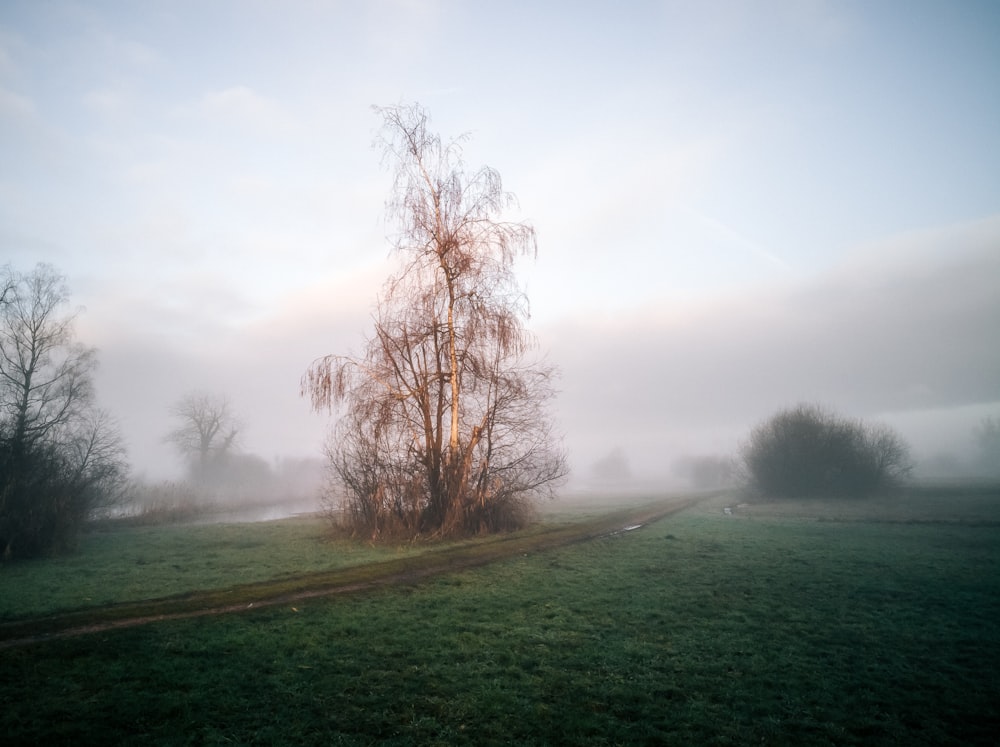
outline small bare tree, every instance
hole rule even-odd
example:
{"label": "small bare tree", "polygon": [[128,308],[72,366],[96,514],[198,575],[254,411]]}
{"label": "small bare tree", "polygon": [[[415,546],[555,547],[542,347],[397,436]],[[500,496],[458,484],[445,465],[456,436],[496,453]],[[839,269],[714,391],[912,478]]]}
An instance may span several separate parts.
{"label": "small bare tree", "polygon": [[190,392],[172,406],[170,412],[178,422],[178,426],[167,434],[166,440],[174,445],[180,454],[189,461],[189,466],[196,481],[203,482],[210,478],[214,469],[221,465],[235,448],[242,424],[232,411],[229,401],[225,397],[201,392]]}
{"label": "small bare tree", "polygon": [[427,129],[427,115],[418,105],[376,109],[385,123],[377,144],[395,171],[394,191],[386,206],[401,228],[394,245],[403,268],[386,282],[375,312],[375,329],[361,358],[331,354],[312,363],[301,384],[317,411],[343,405],[345,409],[327,452],[345,512],[355,529],[377,534],[388,530],[442,535],[506,529],[522,521],[531,498],[549,494],[566,472],[564,455],[554,445],[546,407],[553,394],[554,369],[529,357],[534,341],[526,328],[527,302],[514,277],[513,264],[518,256],[536,254],[535,231],[525,223],[503,221],[502,214],[516,202],[503,188],[499,174],[487,166],[468,175],[461,158],[460,140],[445,142]]}

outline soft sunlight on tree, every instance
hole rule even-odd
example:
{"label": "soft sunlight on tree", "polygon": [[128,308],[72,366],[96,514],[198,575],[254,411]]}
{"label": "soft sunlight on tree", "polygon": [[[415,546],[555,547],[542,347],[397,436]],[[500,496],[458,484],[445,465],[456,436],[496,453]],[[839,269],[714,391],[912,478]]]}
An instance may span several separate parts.
{"label": "soft sunlight on tree", "polygon": [[3,273],[0,301],[0,553],[5,558],[35,556],[71,546],[82,523],[93,514],[118,500],[126,477],[124,449],[116,426],[107,414],[94,408],[92,374],[97,362],[95,351],[74,341],[74,315],[63,310],[69,299],[63,277],[48,265],[40,264],[28,275],[7,268]]}
{"label": "soft sunlight on tree", "polygon": [[417,105],[377,109],[384,124],[377,144],[395,172],[394,190],[386,207],[401,229],[393,244],[402,268],[386,282],[375,311],[375,329],[361,357],[329,355],[314,362],[303,378],[303,390],[317,410],[345,408],[327,449],[334,480],[332,497],[355,530],[377,535],[385,533],[449,535],[503,530],[521,525],[533,498],[549,495],[566,472],[565,458],[554,442],[546,406],[553,395],[553,368],[529,356],[534,342],[526,328],[527,300],[516,282],[512,266],[517,256],[536,254],[535,232],[530,225],[501,218],[516,200],[503,190],[499,173],[488,167],[466,172],[459,140],[444,142],[427,128],[427,113]]}

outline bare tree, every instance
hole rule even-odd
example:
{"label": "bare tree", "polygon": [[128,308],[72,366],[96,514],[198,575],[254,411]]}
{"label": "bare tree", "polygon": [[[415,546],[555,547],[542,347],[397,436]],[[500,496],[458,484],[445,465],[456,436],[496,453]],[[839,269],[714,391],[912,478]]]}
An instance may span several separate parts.
{"label": "bare tree", "polygon": [[27,450],[81,414],[90,404],[92,397],[91,374],[96,364],[95,351],[73,341],[74,315],[61,313],[68,299],[68,292],[60,275],[48,265],[39,265],[32,274],[22,275],[8,270],[9,297],[4,306],[4,324],[0,336],[0,377],[2,381],[4,418],[10,428],[9,443],[16,453]]}
{"label": "bare tree", "polygon": [[0,320],[0,473],[0,551],[5,556],[39,554],[71,543],[80,524],[97,508],[112,498],[125,477],[124,453],[115,424],[106,416],[93,409],[92,373],[96,365],[95,351],[74,341],[73,324],[76,315],[64,311],[69,296],[62,276],[48,265],[40,264],[28,275],[5,269]]}
{"label": "bare tree", "polygon": [[166,440],[174,445],[182,456],[189,460],[192,473],[197,481],[203,481],[209,478],[215,468],[221,465],[235,448],[241,427],[240,421],[233,412],[226,397],[202,392],[192,392],[185,395],[171,407],[170,413],[178,422],[178,426],[167,434]]}
{"label": "bare tree", "polygon": [[395,171],[394,189],[386,208],[401,228],[393,244],[402,269],[387,281],[376,308],[374,331],[361,358],[331,354],[312,363],[301,385],[317,411],[343,405],[345,409],[327,453],[348,516],[355,528],[376,533],[391,530],[409,533],[453,534],[504,529],[522,520],[530,499],[549,494],[565,473],[565,458],[554,445],[546,407],[552,396],[553,368],[529,357],[535,341],[526,329],[527,301],[514,278],[513,263],[518,256],[536,254],[535,232],[529,224],[502,220],[502,214],[516,203],[513,196],[503,190],[499,173],[487,166],[467,174],[461,155],[461,139],[445,142],[427,129],[427,114],[417,105],[377,109],[385,124],[376,144]]}
{"label": "bare tree", "polygon": [[81,420],[76,430],[75,437],[69,442],[71,472],[70,477],[79,490],[88,492],[86,506],[91,515],[103,515],[125,503],[125,490],[128,479],[128,470],[126,464],[126,449],[117,423],[107,410],[89,410],[86,418]]}

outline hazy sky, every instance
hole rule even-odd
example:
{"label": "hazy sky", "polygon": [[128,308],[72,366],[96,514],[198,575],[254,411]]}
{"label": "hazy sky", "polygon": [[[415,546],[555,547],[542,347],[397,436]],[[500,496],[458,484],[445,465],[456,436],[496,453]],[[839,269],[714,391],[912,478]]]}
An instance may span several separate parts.
{"label": "hazy sky", "polygon": [[619,446],[639,473],[663,471],[680,454],[730,451],[749,426],[781,406],[807,400],[897,425],[922,453],[963,450],[977,420],[1000,405],[1000,3],[963,1],[491,2],[264,0],[85,2],[4,0],[0,7],[0,261],[24,269],[46,260],[68,275],[83,340],[100,348],[99,399],[119,418],[137,467],[157,476],[177,466],[165,443],[168,406],[191,388],[227,393],[247,424],[244,446],[266,458],[318,453],[328,419],[312,414],[298,394],[300,376],[314,357],[359,349],[375,295],[389,268],[383,205],[391,180],[370,144],[379,121],[369,105],[420,101],[445,137],[470,132],[467,161],[497,167],[539,235],[539,260],[522,271],[533,308],[532,326],[563,375],[557,413],[577,473]]}

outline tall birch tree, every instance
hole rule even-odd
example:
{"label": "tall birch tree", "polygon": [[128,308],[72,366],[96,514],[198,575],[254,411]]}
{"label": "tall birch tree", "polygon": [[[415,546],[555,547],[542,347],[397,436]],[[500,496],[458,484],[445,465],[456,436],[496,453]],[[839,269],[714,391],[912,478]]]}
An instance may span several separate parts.
{"label": "tall birch tree", "polygon": [[329,355],[315,361],[303,377],[302,388],[316,410],[341,409],[342,415],[328,447],[334,500],[354,529],[375,535],[386,533],[449,535],[503,530],[521,524],[533,499],[551,494],[566,472],[565,458],[554,439],[547,406],[553,395],[554,369],[533,355],[534,339],[526,327],[529,306],[513,272],[516,258],[537,254],[535,230],[528,224],[503,219],[517,200],[503,189],[499,172],[487,166],[468,172],[462,158],[461,139],[445,141],[429,130],[427,112],[417,105],[377,108],[384,123],[376,143],[395,176],[386,211],[399,228],[392,245],[401,268],[386,283],[376,305],[374,330],[361,357]]}

